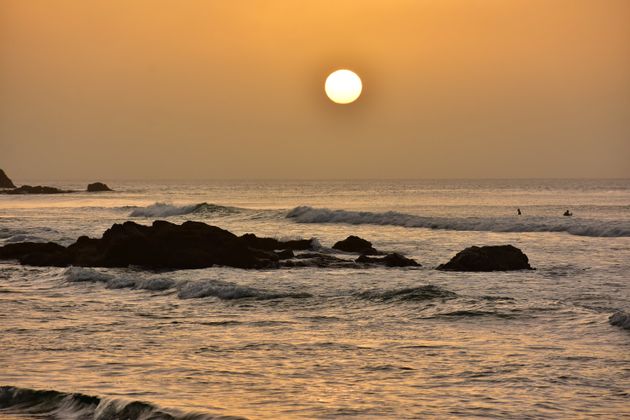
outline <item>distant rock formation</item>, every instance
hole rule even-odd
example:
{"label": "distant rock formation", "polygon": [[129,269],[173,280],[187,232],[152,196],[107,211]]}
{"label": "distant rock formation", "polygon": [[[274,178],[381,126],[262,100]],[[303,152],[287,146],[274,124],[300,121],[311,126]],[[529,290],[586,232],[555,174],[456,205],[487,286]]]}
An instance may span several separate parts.
{"label": "distant rock formation", "polygon": [[73,191],[62,190],[54,187],[44,186],[37,186],[23,185],[22,187],[6,190],[0,191],[0,194],[51,194],[68,193]]}
{"label": "distant rock formation", "polygon": [[88,192],[95,192],[114,191],[105,184],[100,182],[94,182],[96,183],[92,183],[88,184],[87,189]]}
{"label": "distant rock formation", "polygon": [[0,188],[11,189],[16,188],[16,187],[11,180],[5,173],[1,168],[0,170]]}
{"label": "distant rock formation", "polygon": [[403,256],[397,253],[392,253],[380,258],[376,257],[370,257],[364,254],[355,260],[358,263],[378,264],[383,265],[389,267],[407,267],[411,266],[416,267],[422,266],[414,260]]}
{"label": "distant rock formation", "polygon": [[532,268],[529,263],[528,258],[521,250],[511,245],[504,245],[500,246],[484,246],[480,247],[474,246],[465,249],[456,254],[448,263],[439,265],[437,270],[456,271],[487,272],[492,271],[531,270]]}
{"label": "distant rock formation", "polygon": [[361,238],[357,236],[352,235],[341,241],[335,243],[332,248],[338,250],[346,252],[357,253],[365,255],[378,255],[382,254],[373,247],[371,242]]}
{"label": "distant rock formation", "polygon": [[621,327],[621,328],[630,330],[630,312],[624,312],[620,311],[615,313],[609,317],[609,323],[612,325]]}

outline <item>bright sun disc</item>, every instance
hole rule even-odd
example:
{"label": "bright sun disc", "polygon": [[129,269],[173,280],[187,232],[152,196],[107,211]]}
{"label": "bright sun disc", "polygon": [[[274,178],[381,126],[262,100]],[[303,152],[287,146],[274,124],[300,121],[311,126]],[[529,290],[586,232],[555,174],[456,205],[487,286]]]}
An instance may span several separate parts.
{"label": "bright sun disc", "polygon": [[357,74],[349,70],[341,69],[330,74],[327,78],[325,84],[325,91],[328,97],[334,102],[340,104],[348,104],[353,102],[361,95],[362,89],[362,84],[361,80]]}

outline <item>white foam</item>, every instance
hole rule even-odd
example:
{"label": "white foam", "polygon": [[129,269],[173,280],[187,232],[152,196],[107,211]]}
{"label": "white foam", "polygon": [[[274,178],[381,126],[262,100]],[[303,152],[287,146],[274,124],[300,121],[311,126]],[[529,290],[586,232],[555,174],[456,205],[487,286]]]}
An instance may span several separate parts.
{"label": "white foam", "polygon": [[390,225],[414,228],[422,228],[464,231],[524,232],[565,232],[574,235],[600,237],[623,237],[630,236],[630,226],[629,222],[613,221],[605,221],[576,218],[529,217],[525,218],[505,217],[482,218],[478,217],[460,218],[438,217],[427,217],[408,214],[391,211],[387,212],[372,212],[337,210],[300,206],[291,210],[286,216],[300,223],[338,223],[358,225],[364,224],[383,225]]}
{"label": "white foam", "polygon": [[132,276],[130,275],[123,275],[119,276],[101,272],[91,268],[75,267],[70,267],[63,272],[64,278],[70,282],[95,282],[104,283],[106,288],[113,289],[120,289],[124,288],[148,290],[153,291],[161,291],[170,289],[177,286],[177,282],[173,279],[160,277],[152,278],[142,278],[140,274]]}

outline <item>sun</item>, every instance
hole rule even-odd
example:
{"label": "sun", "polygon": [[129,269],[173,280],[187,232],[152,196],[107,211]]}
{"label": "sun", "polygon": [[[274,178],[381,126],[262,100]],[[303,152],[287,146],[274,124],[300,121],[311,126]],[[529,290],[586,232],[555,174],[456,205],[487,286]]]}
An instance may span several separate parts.
{"label": "sun", "polygon": [[361,94],[362,90],[362,82],[359,76],[355,73],[346,69],[341,69],[335,71],[328,76],[325,83],[325,91],[330,100],[338,104],[348,104],[357,100]]}

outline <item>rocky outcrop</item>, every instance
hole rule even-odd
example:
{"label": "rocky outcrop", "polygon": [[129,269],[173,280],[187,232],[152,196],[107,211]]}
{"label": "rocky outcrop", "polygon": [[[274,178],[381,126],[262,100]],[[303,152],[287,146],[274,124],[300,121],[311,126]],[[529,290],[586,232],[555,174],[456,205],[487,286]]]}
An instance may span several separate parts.
{"label": "rocky outcrop", "polygon": [[625,312],[620,311],[615,313],[609,317],[609,324],[620,327],[624,329],[630,330],[630,312]]}
{"label": "rocky outcrop", "polygon": [[414,260],[403,256],[397,253],[392,253],[382,257],[370,257],[366,255],[362,255],[354,261],[358,263],[369,264],[374,264],[383,265],[389,267],[420,267],[421,265]]}
{"label": "rocky outcrop", "polygon": [[480,247],[474,246],[465,249],[456,254],[450,261],[437,267],[438,270],[461,271],[481,272],[498,271],[525,270],[531,270],[532,268],[529,263],[528,258],[521,250],[511,245],[503,245],[501,246],[484,246]]}
{"label": "rocky outcrop", "polygon": [[100,182],[94,182],[96,183],[92,183],[88,184],[87,188],[87,192],[97,192],[114,191],[105,184]]}
{"label": "rocky outcrop", "polygon": [[36,186],[24,185],[17,188],[6,190],[0,191],[0,193],[7,194],[53,194],[68,193],[73,191],[69,191],[47,186]]}
{"label": "rocky outcrop", "polygon": [[11,189],[16,188],[16,187],[11,180],[5,173],[1,168],[0,170],[0,189]]}
{"label": "rocky outcrop", "polygon": [[355,268],[380,265],[391,267],[420,266],[415,261],[398,254],[390,254],[382,258],[372,258],[363,255],[356,261],[313,251],[317,246],[317,241],[310,239],[282,241],[272,238],[260,238],[253,234],[238,236],[226,230],[199,222],[188,221],[178,225],[165,221],[156,221],[150,226],[129,222],[115,224],[104,232],[101,238],[79,237],[76,242],[66,247],[58,244],[29,242],[8,244],[0,248],[0,260],[17,259],[21,264],[37,266],[123,267],[136,266],[152,269],[186,269],[210,267],[215,265],[249,269],[291,267],[338,267]]}
{"label": "rocky outcrop", "polygon": [[338,250],[346,252],[363,254],[364,255],[380,255],[380,252],[373,247],[371,242],[361,238],[357,236],[352,235],[341,241],[335,243],[332,248]]}
{"label": "rocky outcrop", "polygon": [[163,221],[156,221],[150,226],[142,225],[132,222],[114,225],[104,233],[100,239],[83,236],[67,248],[56,244],[27,243],[11,244],[0,247],[0,259],[18,259],[22,264],[40,266],[61,266],[114,267],[140,266],[150,268],[200,268],[219,265],[243,268],[269,268],[278,266],[279,256],[273,250],[305,249],[309,241],[290,241],[284,242],[269,238],[259,238],[251,234],[239,237],[226,230],[198,222],[189,221],[179,225]]}

